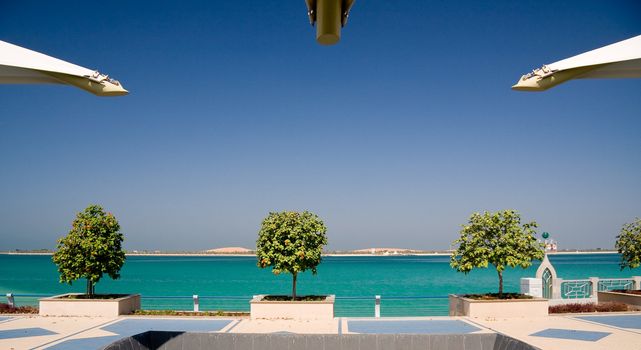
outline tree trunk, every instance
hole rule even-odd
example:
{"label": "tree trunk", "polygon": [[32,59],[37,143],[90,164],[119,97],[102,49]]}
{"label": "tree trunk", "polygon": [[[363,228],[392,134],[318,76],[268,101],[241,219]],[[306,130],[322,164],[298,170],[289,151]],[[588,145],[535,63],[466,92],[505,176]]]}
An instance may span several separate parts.
{"label": "tree trunk", "polygon": [[291,276],[293,276],[293,281],[292,296],[292,300],[295,300],[296,298],[296,289],[297,277],[297,273],[295,273]]}
{"label": "tree trunk", "polygon": [[503,279],[502,272],[497,270],[498,275],[499,279],[499,294],[498,292],[499,297],[500,299],[503,293]]}
{"label": "tree trunk", "polygon": [[87,285],[86,294],[87,294],[89,298],[93,298],[94,292],[94,287],[93,282],[89,279],[87,279]]}

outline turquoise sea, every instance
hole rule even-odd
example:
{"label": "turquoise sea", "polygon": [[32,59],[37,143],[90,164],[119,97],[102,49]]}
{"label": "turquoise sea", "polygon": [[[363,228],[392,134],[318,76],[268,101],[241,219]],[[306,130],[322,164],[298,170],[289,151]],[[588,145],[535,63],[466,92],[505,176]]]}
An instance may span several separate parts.
{"label": "turquoise sea", "polygon": [[[494,269],[476,270],[467,275],[455,272],[449,265],[449,256],[367,256],[363,257],[324,257],[316,276],[306,273],[299,278],[297,294],[335,294],[337,298],[336,316],[371,316],[374,312],[374,295],[382,295],[381,310],[383,316],[412,315],[447,315],[447,299],[442,298],[451,293],[497,292],[497,277]],[[142,293],[144,308],[189,310],[192,306],[191,295],[201,295],[201,310],[249,310],[248,300],[254,294],[289,294],[291,290],[291,275],[273,275],[270,270],[258,268],[253,257],[189,256],[129,256],[121,272],[121,278],[115,281],[106,276],[97,284],[97,293]],[[59,283],[56,267],[48,255],[0,255],[0,294],[13,293],[19,295],[45,294],[51,295],[69,292],[84,292],[84,281],[79,281],[72,286]],[[641,275],[641,269],[619,271],[619,254],[558,254],[549,256],[560,277],[566,279],[578,279],[592,277],[617,278]],[[518,291],[520,277],[533,277],[538,263],[528,269],[511,269],[505,272],[505,291]],[[37,304],[37,296],[20,296],[15,299],[20,304]]]}

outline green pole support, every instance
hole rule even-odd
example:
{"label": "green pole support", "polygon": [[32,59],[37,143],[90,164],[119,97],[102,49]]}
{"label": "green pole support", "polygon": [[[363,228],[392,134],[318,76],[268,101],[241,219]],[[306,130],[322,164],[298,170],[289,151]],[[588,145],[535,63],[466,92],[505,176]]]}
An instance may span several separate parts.
{"label": "green pole support", "polygon": [[319,44],[324,45],[331,45],[335,44],[340,40],[341,20],[342,0],[317,0],[317,32],[316,39]]}

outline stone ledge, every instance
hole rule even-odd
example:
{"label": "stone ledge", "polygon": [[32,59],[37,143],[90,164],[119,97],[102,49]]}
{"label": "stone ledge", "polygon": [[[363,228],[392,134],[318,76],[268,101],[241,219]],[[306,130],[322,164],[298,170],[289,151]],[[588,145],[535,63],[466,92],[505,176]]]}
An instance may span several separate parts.
{"label": "stone ledge", "polygon": [[505,335],[493,333],[471,334],[435,334],[431,335],[421,334],[366,334],[332,335],[309,335],[243,334],[165,332],[150,331],[116,341],[103,350],[180,350],[187,349],[194,350],[207,349],[250,350],[259,348],[266,350],[280,350],[284,349],[295,350],[325,349],[364,350],[383,349],[387,350],[406,349],[446,349],[491,350],[495,349],[510,350],[537,350],[538,348]]}

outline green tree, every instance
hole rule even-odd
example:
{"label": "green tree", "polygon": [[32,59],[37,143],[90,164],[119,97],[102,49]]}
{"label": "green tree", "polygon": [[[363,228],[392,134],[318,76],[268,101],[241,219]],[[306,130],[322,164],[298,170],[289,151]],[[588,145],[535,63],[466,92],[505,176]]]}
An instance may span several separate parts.
{"label": "green tree", "polygon": [[621,261],[620,265],[621,271],[627,267],[631,269],[641,266],[641,218],[637,218],[633,223],[628,223],[624,224],[617,238],[615,246],[621,255]]}
{"label": "green tree", "polygon": [[293,281],[292,290],[292,300],[296,299],[296,291],[297,275],[309,269],[315,275],[317,271],[317,267],[320,263],[323,246],[327,244],[326,233],[327,229],[321,219],[316,215],[307,211],[301,212],[285,211],[283,212],[271,212],[262,222],[257,241],[257,265],[261,268],[272,267],[272,272],[277,275],[283,272],[292,274]]}
{"label": "green tree", "polygon": [[72,224],[72,228],[66,236],[59,239],[56,251],[53,256],[53,262],[57,265],[60,276],[60,282],[70,284],[80,278],[85,278],[87,282],[86,294],[91,298],[95,291],[95,285],[102,277],[105,272],[113,279],[118,279],[120,276],[119,272],[125,261],[125,252],[122,248],[123,234],[119,232],[120,226],[117,220],[111,213],[106,213],[99,205],[90,205],[83,211],[77,214]]}
{"label": "green tree", "polygon": [[542,260],[544,256],[543,245],[535,238],[537,223],[533,221],[528,223],[521,224],[520,214],[514,210],[503,210],[495,213],[485,212],[483,214],[477,213],[472,214],[467,225],[462,225],[459,238],[452,243],[456,248],[452,254],[450,263],[451,267],[466,274],[475,268],[487,268],[489,264],[493,265],[497,271],[499,282],[499,298],[503,293],[503,272],[507,266],[514,267],[519,266],[525,269],[532,265],[532,260]]}

